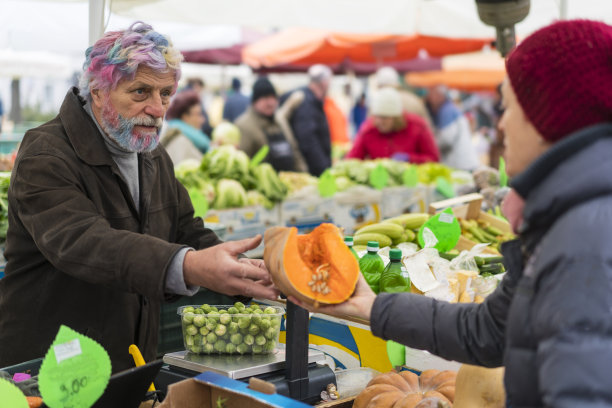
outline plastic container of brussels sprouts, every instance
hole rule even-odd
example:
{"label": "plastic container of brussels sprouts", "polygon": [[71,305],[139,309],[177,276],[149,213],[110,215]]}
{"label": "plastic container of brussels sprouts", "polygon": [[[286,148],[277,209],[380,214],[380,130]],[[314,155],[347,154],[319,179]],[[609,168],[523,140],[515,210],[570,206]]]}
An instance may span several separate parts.
{"label": "plastic container of brussels sprouts", "polygon": [[256,305],[245,306],[240,301],[232,305],[200,305],[182,306],[178,308],[177,313],[181,318],[184,346],[186,350],[198,354],[270,354],[276,350],[278,343],[282,316],[285,312],[283,308],[274,306]]}

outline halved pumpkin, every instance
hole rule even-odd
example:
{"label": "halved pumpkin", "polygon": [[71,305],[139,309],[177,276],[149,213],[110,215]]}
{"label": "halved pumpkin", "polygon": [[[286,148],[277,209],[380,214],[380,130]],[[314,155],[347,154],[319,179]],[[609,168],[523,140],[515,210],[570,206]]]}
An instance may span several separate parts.
{"label": "halved pumpkin", "polygon": [[353,294],[360,272],[358,262],[343,241],[343,236],[340,231],[335,225],[326,223],[317,227],[310,234],[300,235],[295,227],[272,227],[265,232],[264,239],[265,244],[264,255],[264,261],[271,275],[273,281],[280,291],[287,295],[291,295],[308,304],[337,304],[345,301]]}

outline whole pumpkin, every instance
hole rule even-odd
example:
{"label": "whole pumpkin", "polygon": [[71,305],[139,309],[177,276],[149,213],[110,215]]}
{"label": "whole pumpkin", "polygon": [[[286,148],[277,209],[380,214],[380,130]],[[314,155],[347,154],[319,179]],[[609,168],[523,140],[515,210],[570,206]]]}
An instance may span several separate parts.
{"label": "whole pumpkin", "polygon": [[343,241],[343,235],[334,224],[324,223],[315,228],[311,233],[299,236],[296,227],[273,227],[266,230],[264,237],[264,261],[275,285],[286,295],[291,295],[308,304],[337,304],[345,301],[353,294],[360,272],[358,262]]}
{"label": "whole pumpkin", "polygon": [[442,408],[451,407],[454,399],[456,373],[452,371],[426,370],[419,376],[410,371],[403,371],[399,373],[393,371],[379,375],[371,380],[363,391],[358,395],[353,404],[353,408]]}

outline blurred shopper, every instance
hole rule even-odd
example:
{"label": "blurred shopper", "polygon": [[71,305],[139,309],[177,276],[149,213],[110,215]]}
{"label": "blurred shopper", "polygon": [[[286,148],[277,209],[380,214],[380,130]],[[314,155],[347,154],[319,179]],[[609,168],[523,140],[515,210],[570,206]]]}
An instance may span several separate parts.
{"label": "blurred shopper", "polygon": [[359,131],[362,124],[366,119],[367,117],[366,94],[362,93],[359,98],[356,102],[351,111],[351,120],[354,127],[356,133]]}
{"label": "blurred shopper", "polygon": [[428,127],[433,130],[433,124],[429,113],[423,100],[418,96],[409,90],[402,88],[402,85],[399,73],[392,67],[387,66],[379,69],[375,75],[376,83],[378,88],[389,87],[393,87],[399,91],[403,108],[405,112],[415,114],[424,119]]}
{"label": "blurred shopper", "polygon": [[[324,65],[318,64],[311,66],[308,72],[309,78],[309,84],[292,92],[291,94],[299,93],[304,95],[302,101],[293,111],[290,117],[289,122],[300,150],[307,164],[309,173],[315,176],[321,175],[323,171],[331,166],[331,144],[329,127],[323,105],[333,74],[330,68]],[[287,94],[282,97],[283,104],[291,97]]]}
{"label": "blurred shopper", "polygon": [[332,145],[345,145],[350,142],[348,134],[348,123],[345,115],[333,98],[326,96],[324,103],[324,110],[328,123],[330,134],[330,138]]}
{"label": "blurred shopper", "polygon": [[387,87],[378,90],[374,96],[371,111],[372,116],[365,121],[356,136],[353,147],[346,158],[372,159],[381,158],[390,158],[397,160],[414,163],[435,162],[439,161],[439,153],[433,135],[422,118],[414,114],[404,112],[399,92],[393,88]]}
{"label": "blurred shopper", "polygon": [[469,122],[460,110],[450,99],[447,94],[448,90],[445,86],[439,85],[429,89],[427,95],[427,106],[432,114],[436,130],[435,134],[438,147],[441,154],[441,162],[453,168],[470,171],[478,167],[479,163],[475,148],[472,142],[472,136]]}
{"label": "blurred shopper", "polygon": [[237,78],[233,78],[231,84],[231,89],[226,99],[223,110],[223,119],[233,123],[241,114],[245,112],[248,107],[250,102],[248,97],[247,97],[241,93],[241,81]]}
{"label": "blurred shopper", "polygon": [[514,188],[505,199],[503,209],[520,237],[502,246],[507,272],[493,293],[481,304],[471,303],[455,304],[412,293],[382,293],[376,297],[362,277],[350,299],[340,305],[315,308],[305,305],[310,310],[334,315],[359,317],[370,322],[373,335],[433,353],[447,360],[489,367],[505,367],[504,382],[507,400],[504,406],[515,408],[540,407],[570,407],[591,408],[612,406],[612,377],[609,373],[612,362],[612,247],[612,158],[612,73],[610,62],[612,51],[612,26],[588,20],[556,22],[525,38],[506,59],[508,78],[503,85],[504,113],[499,124],[505,135],[507,169]]}
{"label": "blurred shopper", "polygon": [[0,96],[0,134],[2,131],[2,125],[4,113],[4,111],[2,99]]}
{"label": "blurred shopper", "polygon": [[161,138],[161,143],[166,149],[172,160],[175,165],[186,159],[194,159],[200,161],[203,155],[210,148],[210,138],[200,130],[204,120],[200,98],[194,90],[188,90],[179,93],[174,97],[166,114],[167,128],[164,134]]}
{"label": "blurred shopper", "polygon": [[284,133],[275,116],[278,105],[278,98],[275,88],[268,78],[262,77],[255,81],[252,91],[251,104],[245,113],[238,117],[235,123],[240,130],[241,136],[239,148],[247,153],[251,159],[265,144],[270,148],[265,160],[269,163],[278,171],[298,171],[303,172],[307,171],[307,167],[292,134]]}
{"label": "blurred shopper", "polygon": [[200,98],[201,102],[202,110],[202,114],[204,118],[204,122],[200,128],[203,133],[209,136],[212,134],[213,128],[211,124],[209,116],[207,112],[206,106],[205,89],[205,84],[203,80],[199,78],[188,78],[187,83],[186,90],[190,89],[196,92]]}

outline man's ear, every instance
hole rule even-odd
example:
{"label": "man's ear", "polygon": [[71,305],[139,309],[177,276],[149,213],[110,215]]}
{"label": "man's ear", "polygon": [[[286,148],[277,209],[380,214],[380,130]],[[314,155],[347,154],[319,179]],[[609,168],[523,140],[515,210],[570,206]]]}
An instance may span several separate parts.
{"label": "man's ear", "polygon": [[99,89],[93,89],[89,92],[91,92],[91,96],[93,105],[100,110],[103,106],[103,92]]}

